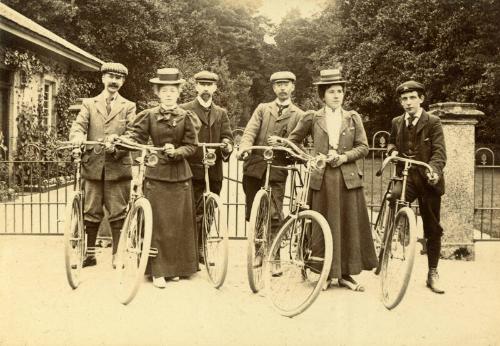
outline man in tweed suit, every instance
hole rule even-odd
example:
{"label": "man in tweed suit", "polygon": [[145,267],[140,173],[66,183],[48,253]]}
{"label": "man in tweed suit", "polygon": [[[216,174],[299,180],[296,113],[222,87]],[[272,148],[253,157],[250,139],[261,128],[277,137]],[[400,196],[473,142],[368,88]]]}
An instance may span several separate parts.
{"label": "man in tweed suit", "polygon": [[[87,146],[82,158],[82,174],[85,198],[84,215],[85,230],[87,234],[87,246],[90,250],[83,263],[83,267],[97,265],[94,251],[98,230],[104,214],[103,207],[108,210],[113,242],[113,267],[115,267],[115,257],[121,230],[126,214],[126,209],[130,194],[131,170],[132,161],[129,152],[111,147],[104,150],[99,146]],[[70,141],[76,144],[80,144],[86,140],[93,141],[106,139],[106,137],[122,135],[125,131],[128,123],[135,117],[136,108],[135,104],[121,96],[118,92],[123,84],[128,73],[127,67],[118,63],[104,63],[101,68],[104,90],[98,96],[84,100],[80,111],[70,130]]]}
{"label": "man in tweed suit", "polygon": [[[303,114],[302,110],[292,103],[291,96],[295,88],[295,75],[288,71],[281,71],[272,74],[270,78],[276,98],[271,102],[259,104],[255,110],[244,131],[241,140],[238,158],[245,161],[243,171],[243,179],[242,183],[246,198],[246,221],[250,219],[250,213],[254,199],[260,188],[264,185],[266,166],[262,150],[255,151],[250,153],[244,151],[247,147],[254,146],[277,145],[276,136],[286,138],[296,126]],[[286,170],[272,168],[270,174],[270,182],[273,198],[272,204],[271,229],[274,234],[278,230],[281,222],[285,185],[288,173]],[[282,152],[276,152],[273,165],[285,165],[289,163]]]}

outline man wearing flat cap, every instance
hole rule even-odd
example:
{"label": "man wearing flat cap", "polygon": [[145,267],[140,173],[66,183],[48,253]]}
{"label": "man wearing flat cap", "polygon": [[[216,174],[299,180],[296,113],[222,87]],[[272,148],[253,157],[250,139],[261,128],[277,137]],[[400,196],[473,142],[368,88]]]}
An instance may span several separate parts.
{"label": "man wearing flat cap", "polygon": [[437,270],[440,254],[443,229],[440,223],[440,213],[441,197],[444,193],[445,188],[443,170],[446,163],[446,152],[444,136],[440,118],[427,113],[421,106],[424,101],[425,86],[415,81],[411,80],[400,84],[396,90],[405,113],[393,119],[391,133],[388,146],[388,153],[428,163],[433,168],[434,174],[430,175],[424,168],[418,167],[409,171],[406,194],[406,201],[411,202],[418,198],[421,217],[422,217],[427,247],[428,264],[429,270],[426,284],[434,293],[445,293],[439,284],[439,278]]}
{"label": "man wearing flat cap", "polygon": [[[265,179],[266,165],[262,151],[244,152],[245,148],[255,145],[263,146],[277,144],[273,136],[287,138],[299,121],[303,114],[302,110],[292,103],[291,96],[295,88],[296,77],[292,72],[282,71],[271,74],[270,81],[277,99],[271,102],[259,104],[255,110],[245,129],[241,139],[239,158],[245,161],[243,171],[243,187],[246,197],[246,219],[249,220],[252,204],[256,194],[264,183]],[[278,230],[281,220],[285,185],[288,173],[286,170],[272,168],[270,174],[270,183],[273,194],[271,228],[274,233]],[[276,151],[273,165],[283,166],[288,164],[284,154]]]}
{"label": "man wearing flat cap", "polygon": [[[181,105],[181,108],[195,112],[201,123],[201,127],[198,133],[198,141],[201,143],[226,143],[226,147],[216,151],[217,158],[214,166],[209,168],[209,185],[212,192],[219,194],[221,190],[223,177],[222,166],[222,161],[227,161],[233,149],[233,138],[227,111],[214,103],[212,97],[217,89],[218,75],[212,72],[206,71],[201,71],[194,75],[197,97],[190,102]],[[197,216],[203,215],[202,204],[198,204],[205,190],[205,182],[204,167],[202,163],[203,155],[202,148],[198,148],[193,156],[187,158],[193,174],[193,186],[195,202],[197,206]],[[201,217],[197,217],[197,226],[199,234],[199,244],[201,244]],[[200,257],[200,262],[204,259]]]}
{"label": "man wearing flat cap", "polygon": [[[126,209],[130,192],[130,184],[132,176],[131,169],[132,160],[130,154],[126,151],[110,147],[103,150],[101,146],[87,146],[82,156],[82,177],[84,181],[84,221],[87,240],[88,253],[83,263],[83,267],[97,265],[94,251],[99,226],[103,218],[103,206],[108,210],[113,242],[113,267],[115,267],[115,256],[122,226],[126,215]],[[104,63],[101,68],[104,90],[98,96],[84,100],[80,111],[70,130],[69,138],[74,144],[81,145],[83,141],[98,141],[109,137],[121,135],[125,132],[127,124],[135,117],[136,108],[135,104],[121,96],[118,92],[123,84],[128,73],[127,67],[119,63]]]}

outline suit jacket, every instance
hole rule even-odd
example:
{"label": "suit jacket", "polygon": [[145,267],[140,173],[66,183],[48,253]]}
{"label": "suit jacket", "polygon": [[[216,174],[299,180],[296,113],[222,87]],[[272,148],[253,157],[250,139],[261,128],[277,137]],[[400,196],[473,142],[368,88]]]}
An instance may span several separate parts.
{"label": "suit jacket", "polygon": [[[442,195],[445,191],[445,185],[443,172],[446,162],[446,150],[444,136],[441,122],[439,117],[423,111],[416,126],[416,149],[415,160],[422,161],[428,163],[439,176],[439,182],[435,185],[430,185],[437,194]],[[402,135],[405,124],[404,114],[393,118],[390,139],[389,137],[388,151],[397,150],[401,152],[403,136]],[[422,176],[424,181],[427,181],[426,172],[425,168],[418,167],[418,171]]]}
{"label": "suit jacket", "polygon": [[[211,109],[208,118],[204,109],[200,104],[197,98],[193,101],[180,105],[180,107],[195,113],[201,122],[201,127],[198,133],[198,141],[205,143],[219,143],[224,139],[229,139],[233,144],[233,137],[228,116],[226,110],[212,103]],[[202,148],[197,148],[196,152],[191,156],[188,159],[193,175],[193,179],[204,180],[204,167],[202,163],[203,156],[203,152]],[[209,180],[222,181],[223,177],[222,165],[222,161],[227,161],[230,155],[223,154],[221,150],[217,148],[216,152],[217,158],[214,166],[209,167]]]}
{"label": "suit jacket", "polygon": [[[265,146],[269,136],[274,135],[281,137],[287,137],[295,127],[304,114],[302,110],[292,104],[284,110],[280,118],[278,118],[278,107],[275,101],[272,102],[259,104],[255,110],[245,129],[240,142],[240,150],[244,149],[253,145]],[[262,179],[266,169],[266,163],[264,160],[262,151],[260,150],[251,153],[248,159],[244,164],[244,175]],[[286,181],[288,172],[285,170],[272,168],[270,174],[270,181]],[[283,153],[276,152],[273,165],[285,165],[290,163],[285,157]]]}
{"label": "suit jacket", "polygon": [[[108,115],[106,108],[105,92],[93,98],[84,99],[79,113],[72,125],[69,136],[70,140],[77,138],[84,140],[94,141],[103,139],[107,136],[113,134],[122,135],[125,131],[128,124],[135,118],[136,108],[135,104],[118,94]],[[102,147],[96,148],[98,153],[95,152],[93,146],[87,146],[86,150],[82,156],[82,178],[92,180],[102,180],[104,170],[104,180],[114,180],[131,179],[132,176],[131,171],[132,160],[129,151],[119,150],[111,154],[105,153]]]}
{"label": "suit jacket", "polygon": [[188,180],[192,177],[192,173],[186,158],[194,154],[196,150],[198,125],[198,121],[195,114],[190,111],[185,110],[178,107],[171,112],[166,111],[159,106],[153,108],[147,109],[138,114],[136,118],[128,127],[124,136],[132,140],[146,145],[151,137],[154,146],[161,147],[168,143],[173,144],[176,149],[174,157],[169,157],[165,154],[158,153],[159,161],[155,167],[147,167],[145,174],[146,177],[151,179],[172,182],[176,182]]}
{"label": "suit jacket", "polygon": [[[369,152],[367,138],[360,115],[354,111],[347,111],[342,108],[341,113],[342,116],[339,143],[337,153],[347,155],[347,162],[340,166],[341,171],[347,188],[352,189],[362,187],[362,160]],[[305,137],[311,134],[313,138],[315,153],[327,154],[329,149],[329,140],[325,115],[325,107],[319,110],[307,112],[297,126],[290,135],[289,139],[297,144],[301,143]],[[315,170],[311,175],[310,189],[320,190],[324,174],[324,169],[321,170]]]}

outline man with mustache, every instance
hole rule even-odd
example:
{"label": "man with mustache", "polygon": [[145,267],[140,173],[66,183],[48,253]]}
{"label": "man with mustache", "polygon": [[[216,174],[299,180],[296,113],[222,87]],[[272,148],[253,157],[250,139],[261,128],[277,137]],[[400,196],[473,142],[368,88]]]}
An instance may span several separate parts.
{"label": "man with mustache", "polygon": [[[396,90],[405,113],[393,119],[391,133],[387,150],[390,155],[397,155],[428,163],[433,169],[434,175],[427,173],[420,167],[410,169],[407,180],[406,197],[406,202],[412,202],[417,198],[419,205],[427,247],[428,266],[429,270],[426,285],[435,293],[442,294],[445,290],[440,286],[437,268],[439,262],[443,229],[440,224],[440,215],[441,197],[444,193],[445,189],[443,170],[446,163],[446,149],[442,125],[439,117],[427,113],[421,106],[425,99],[424,93],[425,89],[422,84],[411,80],[399,85]],[[399,184],[394,188],[393,195],[401,193]]]}
{"label": "man with mustache", "polygon": [[[242,150],[253,145],[277,145],[275,136],[287,138],[303,115],[303,111],[292,103],[291,96],[295,88],[296,76],[290,71],[281,71],[272,74],[270,79],[276,99],[267,103],[262,103],[257,106],[242,135],[238,158],[245,161],[243,171],[243,187],[246,197],[246,220],[249,220],[253,201],[260,188],[264,185],[266,166],[262,151],[249,153]],[[273,233],[278,230],[282,219],[282,213],[285,185],[288,173],[286,170],[272,168],[270,174],[270,182],[273,197],[271,227]],[[283,153],[276,152],[273,165],[285,165],[289,163]]]}
{"label": "man with mustache", "polygon": [[[222,166],[222,161],[227,161],[233,149],[233,138],[227,111],[214,103],[212,99],[213,95],[217,89],[218,75],[208,71],[202,71],[194,75],[195,83],[195,87],[198,95],[194,100],[188,103],[181,105],[181,108],[193,111],[197,116],[201,123],[201,127],[198,133],[198,141],[202,143],[227,143],[226,147],[216,151],[217,158],[214,166],[209,168],[209,182],[210,190],[214,193],[219,194],[221,190],[223,177]],[[188,159],[193,175],[192,179],[195,202],[197,206],[197,218],[198,240],[199,245],[201,246],[201,217],[203,214],[203,206],[199,203],[204,192],[205,188],[205,180],[204,167],[202,163],[203,155],[202,148],[198,148],[194,155],[190,156]],[[202,252],[200,250],[200,262],[203,262]]]}
{"label": "man with mustache", "polygon": [[[82,156],[82,173],[84,192],[84,222],[87,239],[88,252],[82,267],[97,265],[94,251],[98,230],[104,214],[103,207],[108,211],[113,241],[112,248],[113,259],[112,264],[115,269],[115,257],[121,230],[126,214],[126,209],[130,193],[132,174],[131,170],[132,160],[128,151],[107,147],[104,151],[101,146],[87,146]],[[74,144],[79,145],[85,140],[94,141],[121,135],[125,132],[128,123],[135,117],[136,104],[122,97],[118,92],[122,86],[128,73],[127,67],[119,63],[104,63],[101,68],[104,89],[99,96],[83,100],[81,109],[70,130],[69,138]]]}

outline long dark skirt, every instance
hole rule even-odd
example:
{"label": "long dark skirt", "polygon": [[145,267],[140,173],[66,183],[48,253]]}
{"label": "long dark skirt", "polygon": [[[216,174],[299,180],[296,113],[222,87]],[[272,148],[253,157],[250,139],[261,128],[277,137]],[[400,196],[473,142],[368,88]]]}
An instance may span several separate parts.
{"label": "long dark skirt", "polygon": [[[339,278],[343,275],[357,275],[363,270],[370,270],[376,267],[378,262],[375,252],[364,194],[363,188],[347,189],[340,168],[326,167],[320,191],[311,190],[311,208],[321,213],[327,220],[331,229],[333,241],[333,258],[329,278]],[[317,249],[312,251],[317,253],[324,252],[324,249]]]}
{"label": "long dark skirt", "polygon": [[197,271],[197,248],[195,234],[195,217],[192,184],[191,180],[179,182],[169,182],[146,179],[144,192],[146,197],[151,203],[153,218],[153,233],[151,247],[158,249],[158,255],[150,259],[147,272],[157,277],[189,276]]}

